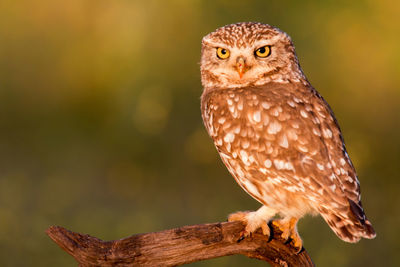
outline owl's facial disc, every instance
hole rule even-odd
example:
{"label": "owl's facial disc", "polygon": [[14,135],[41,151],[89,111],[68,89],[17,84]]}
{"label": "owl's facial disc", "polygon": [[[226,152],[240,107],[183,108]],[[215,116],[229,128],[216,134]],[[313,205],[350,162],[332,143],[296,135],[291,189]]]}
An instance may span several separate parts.
{"label": "owl's facial disc", "polygon": [[217,76],[222,77],[237,85],[242,85],[250,83],[259,78],[261,74],[270,70],[270,68],[267,57],[271,54],[271,45],[264,45],[259,46],[243,47],[242,48],[227,46],[219,46],[214,49],[211,45],[209,49],[216,51],[214,58],[215,66],[214,64],[211,72]]}
{"label": "owl's facial disc", "polygon": [[305,78],[298,64],[293,45],[288,35],[278,29],[265,24],[255,23],[239,23],[222,27],[204,37],[202,41],[202,56],[201,63],[202,83],[204,87],[211,88],[237,88],[255,85],[256,86],[265,84],[271,82],[297,82]]}

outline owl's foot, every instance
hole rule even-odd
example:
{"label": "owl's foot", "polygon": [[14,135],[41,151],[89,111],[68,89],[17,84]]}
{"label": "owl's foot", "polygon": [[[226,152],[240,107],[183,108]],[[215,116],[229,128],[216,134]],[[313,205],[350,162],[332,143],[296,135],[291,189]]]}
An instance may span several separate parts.
{"label": "owl's foot", "polygon": [[297,247],[297,253],[300,253],[302,250],[302,240],[300,236],[297,231],[297,226],[298,218],[292,218],[288,219],[274,220],[270,223],[277,228],[282,232],[281,237],[288,242],[290,242],[290,240],[296,249]]}
{"label": "owl's foot", "polygon": [[239,221],[245,224],[245,229],[240,233],[240,237],[238,241],[239,242],[253,233],[260,228],[261,228],[263,234],[269,237],[270,235],[270,229],[268,225],[268,221],[269,221],[271,217],[275,215],[275,211],[263,205],[259,210],[251,212],[250,211],[238,212],[229,215],[227,220],[231,222],[234,221]]}
{"label": "owl's foot", "polygon": [[241,212],[237,212],[229,215],[228,217],[228,221],[230,222],[235,221],[239,221],[246,225],[245,228],[240,234],[238,241],[239,242],[245,238],[252,235],[255,231],[261,228],[264,235],[269,236],[270,236],[270,229],[266,221],[263,219],[256,216],[257,211],[253,212],[247,211],[242,212],[241,210]]}

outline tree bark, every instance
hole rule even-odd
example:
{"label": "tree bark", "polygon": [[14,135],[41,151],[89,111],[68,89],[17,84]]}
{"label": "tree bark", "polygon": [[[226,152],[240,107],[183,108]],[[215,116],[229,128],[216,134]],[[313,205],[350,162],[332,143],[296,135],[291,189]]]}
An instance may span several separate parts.
{"label": "tree bark", "polygon": [[269,262],[271,266],[302,266],[306,267],[315,266],[304,248],[300,253],[296,253],[296,249],[281,239],[279,230],[270,225],[272,234],[270,238],[258,231],[251,236],[239,241],[240,233],[245,227],[239,222],[216,223],[187,226],[153,233],[137,234],[123,239],[112,241],[104,241],[92,236],[72,232],[62,227],[54,226],[47,229],[47,235],[64,250],[75,258],[81,267],[94,266],[175,266],[228,255],[240,254]]}

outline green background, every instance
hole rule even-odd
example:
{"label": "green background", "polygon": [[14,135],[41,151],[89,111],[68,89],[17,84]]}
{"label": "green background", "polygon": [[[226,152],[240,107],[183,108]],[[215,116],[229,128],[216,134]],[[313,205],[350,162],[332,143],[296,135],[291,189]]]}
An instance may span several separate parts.
{"label": "green background", "polygon": [[[331,105],[342,128],[349,153],[359,174],[366,212],[377,232],[377,239],[351,244],[339,240],[320,217],[307,217],[300,221],[299,228],[304,244],[317,266],[400,266],[400,212],[399,176],[400,156],[400,44],[400,1],[216,1],[184,0],[162,1],[80,0],[58,1],[1,0],[0,5],[0,266],[74,266],[74,260],[55,245],[44,233],[49,225],[61,225],[74,231],[90,234],[106,240],[118,239],[136,233],[156,231],[186,225],[226,220],[228,214],[240,210],[258,209],[259,205],[236,184],[220,160],[202,125],[199,103],[202,90],[199,69],[201,38],[218,27],[239,21],[257,21],[277,26],[292,36],[300,62],[307,77]],[[265,264],[239,255],[196,263],[190,266],[265,266]]]}

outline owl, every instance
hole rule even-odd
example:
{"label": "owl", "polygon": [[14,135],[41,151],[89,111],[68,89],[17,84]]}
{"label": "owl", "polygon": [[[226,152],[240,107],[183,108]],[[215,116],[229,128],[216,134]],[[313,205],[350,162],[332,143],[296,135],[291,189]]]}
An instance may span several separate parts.
{"label": "owl", "polygon": [[307,214],[320,214],[338,237],[347,242],[356,242],[363,238],[373,239],[376,235],[370,221],[366,218],[360,199],[360,186],[355,169],[346,150],[340,128],[330,107],[320,94],[312,87],[300,67],[291,38],[284,32],[274,27],[259,23],[238,23],[222,27],[204,37],[202,41],[201,76],[203,91],[201,98],[202,117],[206,128],[223,162],[238,184],[250,195],[263,205],[256,211],[239,212],[229,215],[228,221],[242,221],[246,226],[241,234],[243,238],[260,228],[265,235],[270,235],[269,222],[282,230],[282,237],[290,242],[301,251],[302,241],[297,231],[297,221]]}

